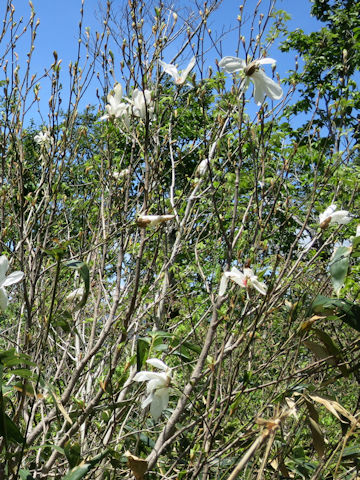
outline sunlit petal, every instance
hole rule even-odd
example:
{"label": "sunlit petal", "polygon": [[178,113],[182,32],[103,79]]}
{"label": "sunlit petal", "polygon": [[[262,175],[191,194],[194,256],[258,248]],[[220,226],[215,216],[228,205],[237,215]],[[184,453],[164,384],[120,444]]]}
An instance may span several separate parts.
{"label": "sunlit petal", "polygon": [[246,66],[246,62],[243,60],[236,57],[229,56],[223,57],[219,63],[219,67],[223,68],[227,73],[234,73],[243,70]]}
{"label": "sunlit petal", "polygon": [[150,409],[150,413],[156,422],[161,415],[162,411],[167,407],[169,399],[169,393],[167,387],[166,389],[162,389],[155,392],[152,399]]}
{"label": "sunlit petal", "polygon": [[3,280],[2,284],[1,284],[3,287],[12,285],[13,284],[20,282],[24,277],[24,273],[20,271],[17,271],[13,272]]}
{"label": "sunlit petal", "polygon": [[190,61],[188,65],[182,72],[180,77],[177,82],[179,84],[183,84],[185,81],[189,73],[192,69],[194,66],[196,61],[196,57],[194,55]]}
{"label": "sunlit petal", "polygon": [[165,371],[169,370],[169,367],[161,360],[156,358],[153,358],[149,359],[145,362],[152,366],[161,370]]}
{"label": "sunlit petal", "polygon": [[257,60],[257,61],[260,65],[271,64],[276,64],[276,60],[269,57],[268,57],[261,59]]}
{"label": "sunlit petal", "polygon": [[150,405],[153,400],[154,395],[152,394],[154,393],[150,393],[144,400],[141,405],[141,408],[144,409],[149,405]]}
{"label": "sunlit petal", "polygon": [[7,307],[8,303],[8,299],[7,294],[4,288],[0,287],[0,309],[3,311],[5,311]]}
{"label": "sunlit petal", "polygon": [[176,82],[179,78],[178,70],[175,65],[166,63],[160,60],[159,59],[159,63],[164,70],[164,72],[170,75],[174,80]]}
{"label": "sunlit petal", "polygon": [[156,379],[158,379],[159,373],[148,371],[141,371],[136,374],[133,379],[135,381],[148,381]]}

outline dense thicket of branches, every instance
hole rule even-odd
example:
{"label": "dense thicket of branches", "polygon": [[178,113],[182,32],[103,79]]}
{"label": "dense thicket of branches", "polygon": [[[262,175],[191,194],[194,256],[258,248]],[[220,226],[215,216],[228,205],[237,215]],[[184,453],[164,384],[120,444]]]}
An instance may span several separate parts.
{"label": "dense thicket of branches", "polygon": [[[359,64],[360,5],[355,1],[313,1],[313,13],[325,27],[307,36],[302,31],[286,32],[285,14],[270,0],[240,7],[236,30],[225,35],[236,37],[237,50],[221,50],[224,35],[212,31],[212,17],[221,14],[221,1],[204,4],[199,11],[193,1],[176,13],[168,3],[131,0],[127,6],[113,0],[103,12],[103,30],[93,35],[80,20],[78,54],[69,68],[70,98],[62,98],[63,68],[59,51],[43,76],[31,71],[32,47],[25,58],[17,54],[17,42],[26,38],[34,45],[38,23],[33,6],[27,24],[16,12],[16,2],[7,2],[0,34],[0,189],[1,252],[9,261],[9,272],[0,260],[0,304],[8,297],[9,304],[0,314],[0,479],[118,479],[123,478],[204,479],[358,478],[359,337],[360,326],[359,283],[360,234],[355,216],[359,210],[359,94],[356,81]],[[297,52],[305,62],[302,70],[294,64],[287,79],[280,79],[285,95],[274,102],[269,96],[257,107],[238,70],[232,76],[217,66],[225,54],[247,59],[248,79],[260,67],[249,62],[275,55],[280,33],[285,37],[280,50]],[[158,61],[176,64],[183,70],[194,55],[196,64],[184,81],[173,82]],[[79,105],[91,82],[98,82],[98,104],[82,110]],[[170,369],[161,372],[145,361],[160,358]],[[4,276],[17,270],[25,276],[16,286]],[[152,391],[151,415],[141,402]],[[41,87],[50,85],[51,97],[44,104]],[[154,412],[156,401],[164,401],[158,417]],[[338,205],[329,214],[318,217],[332,204]],[[209,57],[214,58],[211,69],[203,67]],[[233,267],[246,274],[234,278]],[[275,66],[271,77],[278,84]],[[146,388],[146,375],[154,382]]]}

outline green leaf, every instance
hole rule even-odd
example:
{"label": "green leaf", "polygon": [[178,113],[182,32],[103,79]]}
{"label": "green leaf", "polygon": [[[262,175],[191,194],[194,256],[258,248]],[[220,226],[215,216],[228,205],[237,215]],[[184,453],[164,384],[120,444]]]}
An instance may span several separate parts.
{"label": "green leaf", "polygon": [[77,480],[82,478],[89,472],[91,468],[91,464],[88,464],[88,463],[81,466],[76,467],[64,477],[63,476],[63,480]]}
{"label": "green leaf", "polygon": [[23,354],[20,354],[16,353],[14,349],[9,349],[11,350],[1,352],[0,355],[0,361],[3,365],[8,367],[18,365],[22,365],[24,364],[32,366],[36,366],[36,364],[30,360],[28,356]]}
{"label": "green leaf", "polygon": [[71,330],[70,326],[73,322],[73,319],[71,313],[65,310],[60,310],[62,311],[59,311],[54,320],[53,325],[62,329],[65,333],[69,333]]}
{"label": "green leaf", "polygon": [[19,471],[20,479],[23,480],[34,480],[34,479],[28,470],[22,469]]}
{"label": "green leaf", "polygon": [[356,257],[360,256],[360,237],[354,237],[352,241],[352,251],[351,255],[352,257]]}
{"label": "green leaf", "polygon": [[137,350],[136,354],[137,364],[137,371],[140,371],[144,363],[145,357],[146,357],[149,350],[149,341],[143,338],[139,338],[137,342]]}
{"label": "green leaf", "polygon": [[343,321],[356,330],[360,332],[360,306],[352,303],[346,300],[334,298],[330,298],[319,295],[314,301],[311,308],[313,312],[323,315],[327,316],[331,315],[336,317]]}
{"label": "green leaf", "polygon": [[70,468],[73,468],[81,463],[81,453],[80,444],[78,443],[71,444],[70,442],[67,442],[64,447],[64,451],[67,459],[69,463]]}
{"label": "green leaf", "polygon": [[2,411],[0,414],[0,436],[2,436],[8,441],[15,442],[21,444],[25,444],[25,439],[21,434],[18,428],[15,424],[6,413]]}
{"label": "green leaf", "polygon": [[66,253],[67,245],[68,247],[68,242],[63,242],[65,243],[60,246],[52,249],[44,249],[44,252],[49,255],[53,257],[56,261],[61,260],[61,259],[64,255]]}
{"label": "green leaf", "polygon": [[106,451],[98,455],[92,459],[87,461],[87,463],[77,466],[70,471],[62,480],[77,480],[82,478],[98,463],[109,453],[109,450],[106,450]]}
{"label": "green leaf", "polygon": [[84,283],[84,292],[80,302],[75,305],[74,311],[81,309],[86,303],[89,294],[90,286],[90,275],[88,267],[86,263],[79,261],[68,261],[65,265],[70,268],[78,271]]}
{"label": "green leaf", "polygon": [[349,259],[352,249],[351,247],[338,247],[336,250],[329,266],[333,286],[336,294],[338,295],[341,289],[344,284],[345,279],[347,275],[349,264]]}
{"label": "green leaf", "polygon": [[11,370],[11,374],[14,375],[25,378],[36,378],[36,375],[28,369],[13,369],[15,370]]}

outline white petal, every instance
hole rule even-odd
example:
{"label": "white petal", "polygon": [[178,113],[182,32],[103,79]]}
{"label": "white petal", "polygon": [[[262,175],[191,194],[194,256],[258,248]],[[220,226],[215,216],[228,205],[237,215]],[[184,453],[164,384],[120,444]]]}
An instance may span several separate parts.
{"label": "white petal", "polygon": [[163,410],[167,407],[169,399],[169,392],[168,388],[164,388],[164,389],[159,390],[154,393],[150,408],[150,412],[155,421],[159,418]]}
{"label": "white petal", "polygon": [[117,84],[114,88],[115,96],[118,101],[120,101],[122,97],[122,88],[121,84]]}
{"label": "white petal", "polygon": [[84,294],[84,290],[81,286],[80,288],[78,288],[69,293],[65,298],[65,300],[70,301],[72,301],[76,299],[77,298],[82,298]]}
{"label": "white petal", "polygon": [[250,78],[253,83],[254,86],[253,93],[255,103],[260,106],[263,102],[266,94],[265,87],[264,83],[257,78],[253,74]]}
{"label": "white petal", "polygon": [[224,275],[229,278],[236,283],[242,287],[246,287],[246,276],[235,267],[232,267],[231,271],[229,272],[224,272]]}
{"label": "white petal", "polygon": [[328,207],[327,207],[325,211],[319,215],[319,221],[320,225],[322,223],[333,214],[336,210],[337,209],[336,204],[332,204]]}
{"label": "white petal", "polygon": [[140,215],[137,219],[136,221],[138,225],[138,226],[142,227],[151,226],[155,226],[161,223],[163,223],[171,220],[176,217],[174,216],[176,215]]}
{"label": "white petal", "polygon": [[206,173],[209,167],[209,160],[206,158],[201,161],[197,167],[196,171],[196,175],[197,174],[201,176],[204,176]]}
{"label": "white petal", "polygon": [[267,89],[266,94],[273,100],[278,100],[282,98],[283,94],[283,90],[281,86],[273,80],[270,78],[266,76],[266,85]]}
{"label": "white petal", "polygon": [[268,96],[274,100],[279,100],[283,95],[283,91],[280,85],[279,85],[270,78],[261,70],[260,70],[253,73],[250,78],[254,85],[254,99],[257,105],[261,105],[264,100],[266,94]]}
{"label": "white petal", "polygon": [[254,271],[250,268],[244,268],[243,275],[244,273],[245,277],[249,278],[253,277],[257,278],[254,273]]}
{"label": "white petal", "polygon": [[160,374],[155,372],[145,371],[140,371],[134,376],[133,380],[136,381],[149,381],[154,379],[158,379],[158,378]]}
{"label": "white petal", "polygon": [[219,63],[219,67],[223,68],[226,72],[231,73],[235,73],[235,72],[243,70],[246,66],[246,65],[245,61],[236,57],[229,56],[223,57]]}
{"label": "white petal", "polygon": [[227,276],[224,274],[223,274],[220,281],[219,290],[218,294],[219,296],[223,296],[225,294],[228,282],[228,276]]}
{"label": "white petal", "polygon": [[332,204],[324,211],[323,215],[327,218],[328,217],[337,210],[337,208],[336,204]]}
{"label": "white petal", "polygon": [[267,286],[262,282],[260,282],[256,277],[251,279],[251,283],[253,287],[263,295],[266,295],[267,291]]}
{"label": "white petal", "polygon": [[276,64],[276,60],[269,57],[268,57],[261,59],[257,60],[257,61],[260,65],[269,64]]}
{"label": "white petal", "polygon": [[0,290],[0,309],[3,311],[5,311],[7,307],[8,301],[7,293],[6,293],[5,289],[1,287]]}
{"label": "white petal", "polygon": [[330,224],[348,224],[352,219],[352,217],[350,216],[348,211],[342,210],[338,210],[340,211],[336,211],[331,215],[331,219]]}
{"label": "white petal", "polygon": [[194,56],[190,61],[187,67],[183,70],[179,79],[176,83],[180,84],[184,83],[189,73],[192,69],[194,66],[196,61],[196,57]]}
{"label": "white petal", "polygon": [[142,409],[145,409],[153,400],[153,393],[150,393],[150,395],[148,395],[142,403],[141,406]]}
{"label": "white petal", "polygon": [[145,362],[152,366],[164,371],[168,371],[169,369],[169,367],[161,360],[156,358],[153,358],[149,359]]}
{"label": "white petal", "polygon": [[355,236],[358,237],[360,236],[360,225],[357,225],[356,232]]}
{"label": "white petal", "polygon": [[175,82],[179,80],[179,77],[178,70],[175,65],[171,64],[168,64],[160,60],[159,59],[159,63],[166,73],[170,75],[174,80]]}
{"label": "white petal", "polygon": [[168,386],[169,380],[168,376],[164,373],[157,373],[158,377],[155,379],[150,380],[147,384],[147,393],[149,393]]}
{"label": "white petal", "polygon": [[0,283],[2,282],[9,267],[9,265],[8,260],[6,256],[2,255],[0,258]]}
{"label": "white petal", "polygon": [[20,271],[14,271],[16,272],[12,272],[9,276],[8,275],[2,283],[2,286],[8,286],[19,282],[23,279],[24,275],[24,273]]}

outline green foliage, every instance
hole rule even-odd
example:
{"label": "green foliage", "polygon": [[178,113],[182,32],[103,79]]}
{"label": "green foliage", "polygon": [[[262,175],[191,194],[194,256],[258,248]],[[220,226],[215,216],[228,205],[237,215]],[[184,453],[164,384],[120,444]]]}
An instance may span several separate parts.
{"label": "green foliage", "polygon": [[329,268],[334,289],[336,294],[338,295],[343,285],[348,272],[349,263],[350,257],[352,251],[351,247],[338,247],[335,252],[329,265]]}
{"label": "green foliage", "polygon": [[356,330],[360,332],[360,306],[353,303],[349,301],[342,299],[336,299],[325,297],[321,295],[317,296],[312,305],[312,311],[317,314],[338,318],[346,323]]}
{"label": "green foliage", "polygon": [[[98,79],[105,82],[98,105],[79,113],[79,102],[93,73],[79,59],[71,65],[72,95],[68,110],[60,111],[60,65],[56,58],[49,70],[53,90],[45,125],[24,124],[19,112],[26,110],[29,79],[2,82],[0,190],[1,249],[10,261],[10,273],[22,269],[26,280],[19,286],[6,285],[10,306],[1,314],[0,475],[30,480],[44,475],[69,480],[99,476],[111,480],[129,476],[132,461],[143,466],[147,457],[150,478],[228,478],[240,465],[242,478],[301,478],[345,476],[356,467],[357,423],[351,413],[357,406],[359,343],[347,325],[360,332],[359,282],[360,237],[354,237],[355,219],[346,225],[319,224],[319,215],[332,203],[357,215],[359,186],[356,70],[359,65],[358,2],[314,1],[313,12],[326,25],[316,33],[286,32],[287,13],[275,10],[267,19],[256,6],[248,39],[238,38],[241,58],[262,58],[278,36],[288,36],[281,48],[302,54],[305,69],[291,71],[288,83],[297,87],[294,97],[275,103],[268,97],[258,109],[238,76],[200,70],[207,54],[206,37],[217,46],[209,27],[210,4],[199,15],[199,27],[192,31],[193,20],[177,28],[179,20],[159,4],[147,14],[145,1],[125,3],[124,28],[108,16],[103,36],[94,34],[94,43],[85,56],[90,65],[104,68]],[[196,54],[197,65],[184,85],[174,84],[157,63],[168,55],[167,42],[180,36],[184,42],[181,55]],[[111,78],[121,79],[127,123],[118,111],[106,120],[98,120],[114,86]],[[145,115],[135,114],[134,89],[151,89],[151,100],[145,107]],[[160,417],[155,422],[144,403],[159,401],[166,398]],[[168,221],[144,226],[138,219],[143,215],[169,216]],[[146,364],[150,358],[162,359],[171,370],[159,373]],[[133,380],[137,371],[152,371],[146,389]],[[241,283],[223,275],[234,266],[245,273]],[[265,295],[260,294],[248,279],[255,276],[268,287]],[[39,145],[33,136],[46,128],[52,140]],[[79,42],[80,53],[88,41],[86,32]],[[115,43],[123,37],[119,60]],[[227,286],[219,297],[219,287],[227,279]],[[206,169],[198,169],[206,158]]]}

